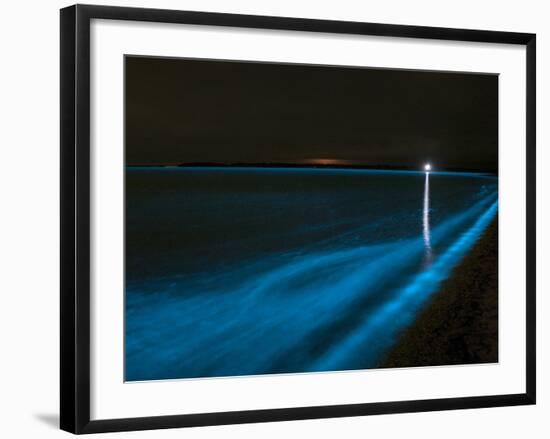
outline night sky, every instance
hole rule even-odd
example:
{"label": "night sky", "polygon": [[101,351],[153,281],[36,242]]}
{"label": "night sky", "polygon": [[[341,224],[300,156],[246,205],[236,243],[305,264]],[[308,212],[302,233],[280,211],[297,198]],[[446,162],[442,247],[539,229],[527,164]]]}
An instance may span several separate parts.
{"label": "night sky", "polygon": [[259,63],[135,57],[126,57],[126,163],[132,165],[198,163],[262,163],[329,164],[401,167],[419,167],[429,160],[438,169],[458,169],[496,172],[498,156],[498,79],[497,75],[452,73]]}

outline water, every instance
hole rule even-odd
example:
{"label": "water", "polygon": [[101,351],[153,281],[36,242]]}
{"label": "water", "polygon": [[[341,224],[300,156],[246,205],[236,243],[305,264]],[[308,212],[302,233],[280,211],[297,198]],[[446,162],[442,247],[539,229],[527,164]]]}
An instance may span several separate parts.
{"label": "water", "polygon": [[126,179],[126,268],[125,369],[126,381],[360,369],[375,367],[382,357],[393,346],[400,332],[411,324],[423,306],[469,250],[497,213],[498,178],[477,174],[322,169],[214,168],[128,168]]}

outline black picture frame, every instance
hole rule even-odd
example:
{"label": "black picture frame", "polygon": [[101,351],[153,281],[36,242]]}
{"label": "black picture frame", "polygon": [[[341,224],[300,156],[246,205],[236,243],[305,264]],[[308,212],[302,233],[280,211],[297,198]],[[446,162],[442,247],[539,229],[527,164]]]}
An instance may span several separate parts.
{"label": "black picture frame", "polygon": [[[76,434],[183,427],[370,415],[535,404],[536,398],[535,266],[536,248],[535,207],[536,81],[536,34],[351,22],[184,11],[103,6],[75,5],[60,10],[61,49],[60,70],[61,110],[60,114],[61,132],[61,274],[60,425],[62,429]],[[517,394],[341,405],[143,417],[122,419],[90,420],[90,149],[90,23],[92,19],[122,20],[316,32],[495,43],[522,45],[526,46],[526,129],[527,197],[526,266],[527,270],[526,299],[526,392]]]}

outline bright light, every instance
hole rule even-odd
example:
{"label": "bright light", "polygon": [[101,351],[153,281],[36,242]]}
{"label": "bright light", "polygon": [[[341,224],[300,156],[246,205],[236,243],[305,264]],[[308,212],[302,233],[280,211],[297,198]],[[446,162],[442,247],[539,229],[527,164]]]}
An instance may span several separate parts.
{"label": "bright light", "polygon": [[431,166],[429,163],[424,166],[425,171],[427,171],[427,172],[431,170]]}

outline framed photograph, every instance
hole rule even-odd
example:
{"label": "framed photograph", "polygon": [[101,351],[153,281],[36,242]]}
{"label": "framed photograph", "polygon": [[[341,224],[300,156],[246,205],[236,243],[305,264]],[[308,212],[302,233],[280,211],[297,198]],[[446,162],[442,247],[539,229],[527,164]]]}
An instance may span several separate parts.
{"label": "framed photograph", "polygon": [[179,11],[78,5],[61,9],[61,428],[74,433],[86,433],[535,404],[535,34]]}

